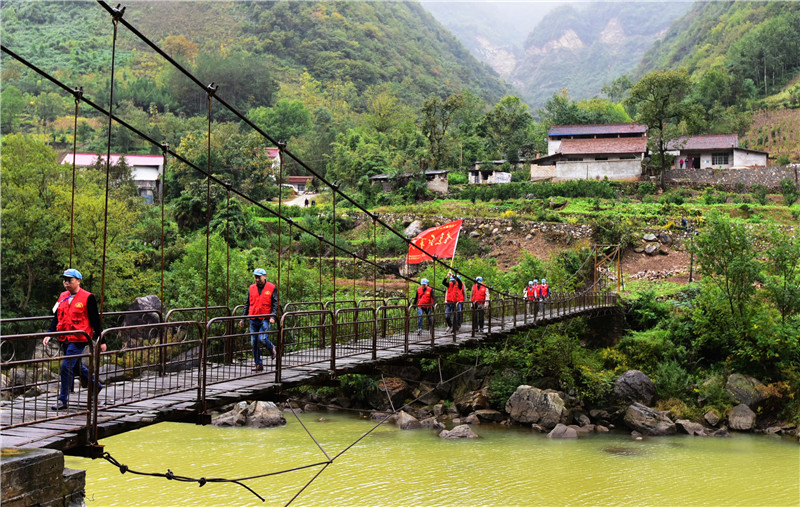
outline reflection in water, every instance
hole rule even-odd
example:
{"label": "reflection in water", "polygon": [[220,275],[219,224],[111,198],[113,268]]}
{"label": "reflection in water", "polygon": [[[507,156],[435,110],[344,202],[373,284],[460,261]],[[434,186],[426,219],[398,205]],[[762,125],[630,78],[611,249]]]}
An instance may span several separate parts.
{"label": "reflection in water", "polygon": [[[292,506],[325,505],[413,506],[535,505],[797,505],[800,488],[800,446],[788,440],[736,434],[732,438],[664,437],[633,441],[628,434],[595,434],[575,440],[551,440],[528,429],[489,425],[474,426],[481,439],[450,441],[441,439],[431,430],[403,431],[385,424],[335,459],[304,491],[300,492],[319,471],[319,466],[246,482],[266,500],[266,504],[237,484],[195,484],[124,474],[104,460],[67,457],[67,466],[87,470],[87,506],[284,505],[299,493]],[[324,454],[293,417],[287,417],[287,426],[273,429],[223,428],[177,423],[163,423],[103,440],[106,451],[133,470],[164,473],[169,469],[181,476],[238,478],[276,472],[327,460]],[[373,426],[372,422],[339,414],[307,414],[302,420],[329,457],[338,455]]]}

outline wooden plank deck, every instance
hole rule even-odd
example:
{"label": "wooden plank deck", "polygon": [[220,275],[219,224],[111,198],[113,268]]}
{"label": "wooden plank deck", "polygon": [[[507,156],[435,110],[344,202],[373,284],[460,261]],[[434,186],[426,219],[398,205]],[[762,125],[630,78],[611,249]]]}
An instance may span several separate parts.
{"label": "wooden plank deck", "polygon": [[[161,387],[151,378],[140,378],[107,384],[101,394],[97,417],[97,440],[159,422],[192,420],[198,413],[198,367],[168,380],[168,388]],[[275,361],[268,359],[263,372],[250,372],[250,364],[207,364],[208,378],[205,393],[206,410],[212,410],[227,404],[247,399],[266,399],[278,397],[283,389],[330,378],[330,347],[319,349],[291,352],[284,355],[280,382],[275,382]],[[5,406],[0,414],[2,425],[2,446],[7,447],[46,447],[67,451],[81,447],[94,440],[93,435],[88,435],[85,391],[78,392],[70,402],[70,411],[57,413],[49,409],[56,401],[57,394],[51,390],[35,397],[14,399],[13,420]],[[518,315],[515,327],[513,317],[507,317],[503,323],[492,321],[491,333],[478,333],[472,337],[468,322],[454,335],[445,328],[435,328],[432,346],[429,330],[419,334],[410,332],[407,354],[403,334],[379,338],[379,347],[373,360],[372,338],[337,345],[336,375],[359,370],[409,355],[416,355],[451,349],[470,343],[477,343],[523,329],[545,324],[594,309],[563,312],[523,324],[523,319]],[[11,428],[5,427],[21,423],[23,415],[28,420],[41,418],[46,420]],[[144,399],[129,400],[131,393],[140,393]],[[115,395],[125,399],[124,404],[115,404]]]}

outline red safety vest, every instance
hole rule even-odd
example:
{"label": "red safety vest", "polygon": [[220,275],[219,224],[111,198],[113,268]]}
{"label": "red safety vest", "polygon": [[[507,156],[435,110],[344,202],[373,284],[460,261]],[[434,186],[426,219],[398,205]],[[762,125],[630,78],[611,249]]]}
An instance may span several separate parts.
{"label": "red safety vest", "polygon": [[540,286],[540,296],[544,298],[549,297],[549,286],[548,284],[544,284]]}
{"label": "red safety vest", "polygon": [[420,286],[417,290],[417,306],[422,307],[431,307],[433,302],[432,293],[433,292],[431,288],[426,286]]}
{"label": "red safety vest", "polygon": [[460,289],[456,283],[456,302],[463,302],[465,299],[463,282],[462,281],[462,285]]}
{"label": "red safety vest", "polygon": [[258,292],[258,288],[256,284],[252,284],[249,288],[249,304],[248,315],[258,315],[271,314],[272,310],[271,305],[272,295],[275,289],[275,285],[267,281],[260,294]]}
{"label": "red safety vest", "polygon": [[[459,290],[457,281],[453,281],[448,283],[446,295],[446,303],[455,302],[460,301],[456,298],[458,298],[458,294]],[[463,302],[463,294],[461,299]]]}
{"label": "red safety vest", "polygon": [[472,286],[471,302],[483,302],[486,300],[487,288],[486,286],[478,283]]}
{"label": "red safety vest", "polygon": [[536,298],[537,294],[537,286],[527,286],[525,289],[526,299],[528,300],[532,300]]}
{"label": "red safety vest", "polygon": [[[59,297],[59,302],[57,310],[58,321],[56,331],[72,331],[74,330],[85,331],[89,337],[93,336],[92,328],[88,317],[87,306],[88,299],[92,294],[84,289],[80,289],[72,298],[71,302],[69,301],[70,291],[64,291]],[[82,343],[88,342],[86,336],[82,335],[63,335],[57,337],[61,341],[67,340],[71,342]]]}

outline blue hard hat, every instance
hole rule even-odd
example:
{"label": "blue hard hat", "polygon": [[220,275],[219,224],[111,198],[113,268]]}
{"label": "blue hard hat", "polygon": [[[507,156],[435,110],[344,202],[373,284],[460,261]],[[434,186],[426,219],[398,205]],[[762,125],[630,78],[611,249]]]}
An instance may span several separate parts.
{"label": "blue hard hat", "polygon": [[429,283],[429,280],[426,278],[422,278],[420,282],[423,285],[425,285]]}
{"label": "blue hard hat", "polygon": [[534,283],[538,283],[538,279],[534,279],[533,281]]}
{"label": "blue hard hat", "polygon": [[482,282],[483,280],[484,279],[480,276],[479,275],[476,279],[477,282]]}
{"label": "blue hard hat", "polygon": [[264,276],[267,274],[265,270],[261,268],[258,268],[253,271],[253,275],[256,276]]}
{"label": "blue hard hat", "polygon": [[66,278],[75,278],[81,280],[82,280],[82,276],[80,272],[76,269],[72,268],[65,270],[64,272],[61,276],[61,277]]}

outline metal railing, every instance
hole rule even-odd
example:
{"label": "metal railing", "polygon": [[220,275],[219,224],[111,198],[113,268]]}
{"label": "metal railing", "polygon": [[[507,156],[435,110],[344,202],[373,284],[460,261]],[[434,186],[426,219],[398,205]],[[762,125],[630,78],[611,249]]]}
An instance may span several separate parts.
{"label": "metal railing", "polygon": [[[6,379],[2,387],[2,429],[13,429],[55,419],[86,415],[86,436],[90,444],[96,443],[104,409],[133,404],[174,393],[196,391],[194,411],[205,414],[207,386],[245,378],[274,375],[274,383],[280,383],[288,370],[316,364],[325,365],[332,375],[356,361],[377,359],[383,350],[396,349],[408,354],[412,346],[442,344],[466,335],[500,332],[521,326],[555,321],[593,310],[617,305],[617,294],[584,292],[579,293],[553,293],[546,300],[526,301],[521,298],[503,298],[479,304],[467,302],[460,304],[437,303],[422,313],[405,298],[297,302],[285,304],[283,313],[257,316],[277,321],[265,334],[276,348],[277,358],[273,362],[268,349],[262,345],[263,369],[254,370],[252,340],[256,333],[250,333],[249,318],[238,314],[243,307],[179,308],[170,310],[161,322],[161,313],[153,311],[113,312],[102,315],[107,322],[123,323],[149,318],[157,322],[134,325],[119,325],[104,330],[100,338],[78,357],[88,368],[90,381],[81,383],[79,378],[72,381],[69,411],[52,411],[60,384],[59,365],[65,358],[56,337],[80,332],[44,333],[53,316],[29,317],[0,320],[0,348],[3,352],[1,370]],[[52,336],[48,348],[42,345],[43,336]],[[103,340],[108,350],[100,351]],[[93,389],[98,381],[103,388]],[[178,316],[189,318],[175,322]],[[386,304],[395,300],[403,304]]]}

